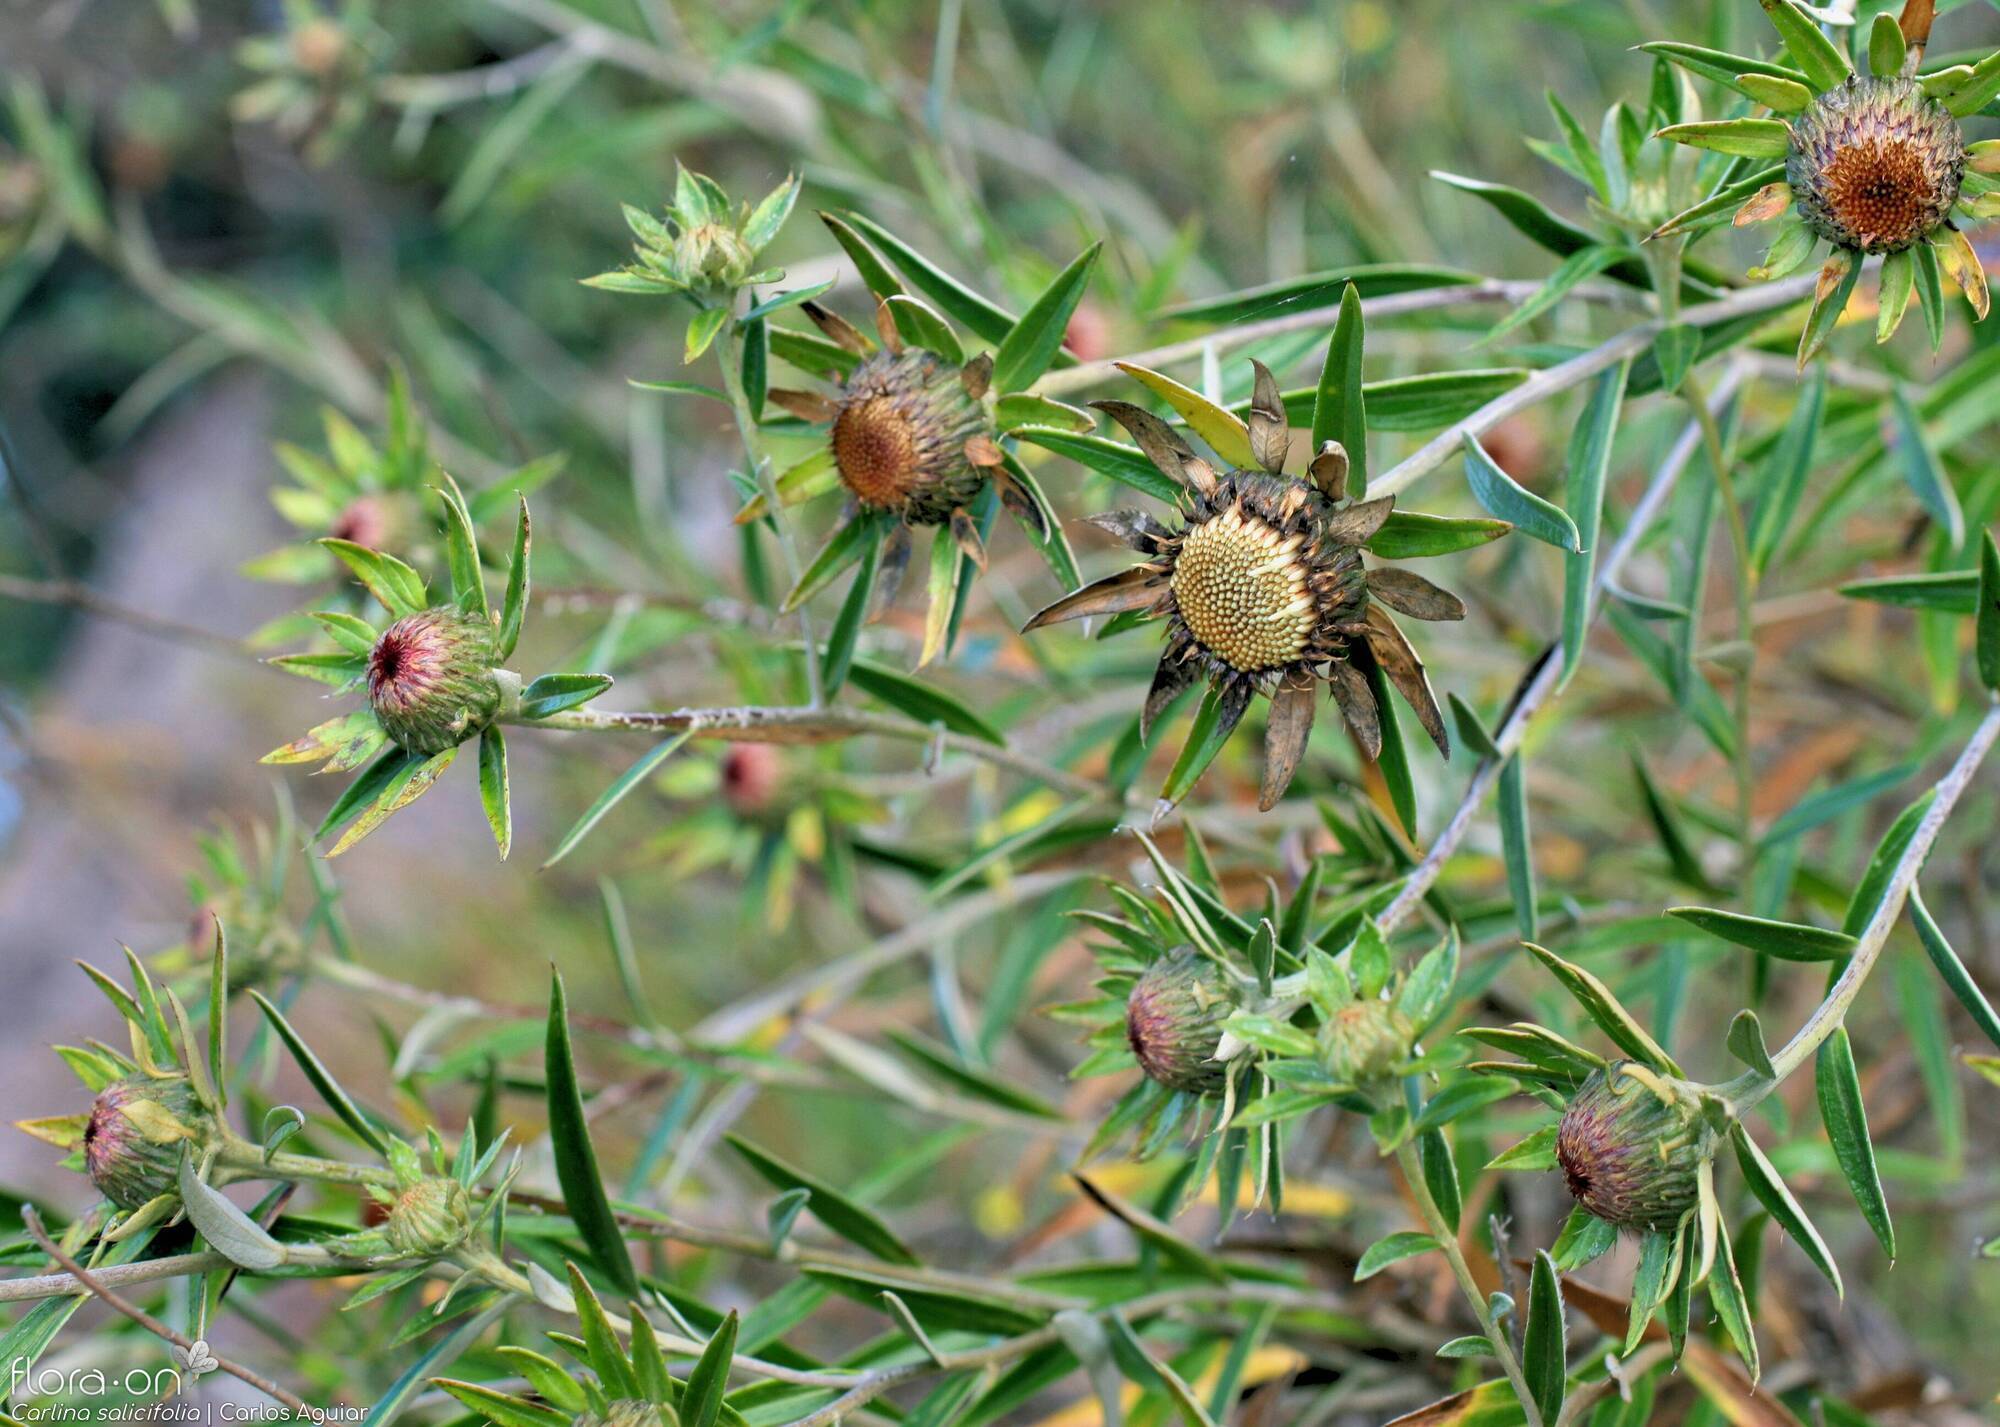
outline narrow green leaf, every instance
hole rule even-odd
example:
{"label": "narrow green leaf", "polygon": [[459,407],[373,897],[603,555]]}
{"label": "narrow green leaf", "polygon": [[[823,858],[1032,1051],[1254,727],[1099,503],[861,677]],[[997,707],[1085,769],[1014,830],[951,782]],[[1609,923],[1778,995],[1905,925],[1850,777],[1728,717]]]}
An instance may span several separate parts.
{"label": "narrow green leaf", "polygon": [[553,673],[540,676],[529,683],[521,692],[519,718],[538,719],[589,703],[611,688],[614,682],[611,676],[597,673]]}
{"label": "narrow green leaf", "polygon": [[1825,35],[1818,24],[1791,0],[1759,0],[1788,52],[1814,88],[1823,92],[1834,88],[1849,76],[1851,69],[1844,55]]}
{"label": "narrow green leaf", "polygon": [[1005,738],[996,728],[959,700],[935,687],[868,659],[854,658],[851,663],[849,678],[855,687],[925,725],[940,724],[952,731],[1000,746],[1005,746]]}
{"label": "narrow green leaf", "polygon": [[1844,1297],[1844,1286],[1834,1257],[1788,1187],[1740,1123],[1732,1129],[1732,1139],[1745,1183],[1762,1206],[1799,1246],[1818,1270],[1833,1284],[1838,1294]]}
{"label": "narrow green leaf", "polygon": [[531,537],[530,520],[526,499],[523,495],[519,500],[517,525],[509,563],[509,570],[496,646],[499,658],[503,661],[511,656],[518,642],[524,620],[530,585],[529,565]]}
{"label": "narrow green leaf", "polygon": [[1790,129],[1782,120],[1772,119],[1738,118],[1727,120],[1694,122],[1669,126],[1658,131],[1656,137],[1696,148],[1737,156],[1759,158],[1784,158],[1789,147]]}
{"label": "narrow green leaf", "polygon": [[893,264],[906,280],[955,321],[989,343],[1002,343],[1016,325],[1015,316],[945,273],[889,231],[860,213],[848,212],[839,216],[862,235]]}
{"label": "narrow green leaf", "polygon": [[1526,943],[1526,949],[1558,979],[1614,1043],[1636,1059],[1675,1076],[1683,1074],[1675,1062],[1623,1007],[1605,984],[1591,973],[1532,943]]}
{"label": "narrow green leaf", "polygon": [[808,565],[782,603],[781,612],[789,613],[798,609],[881,540],[884,522],[873,512],[862,510],[850,517],[832,533]]}
{"label": "narrow green leaf", "polygon": [[688,1378],[679,1403],[680,1427],[714,1427],[720,1414],[727,1385],[729,1367],[734,1359],[739,1323],[738,1312],[731,1310],[712,1336]]}
{"label": "narrow green leaf", "polygon": [[1920,890],[1913,886],[1908,901],[1909,912],[1925,952],[1947,987],[1988,1040],[2000,1048],[2000,1017],[1952,948],[1923,901]]}
{"label": "narrow green leaf", "polygon": [[1949,571],[1916,575],[1895,576],[1850,582],[1837,587],[1837,592],[1846,597],[1907,608],[1933,610],[1957,614],[1976,614],[1979,607],[1979,575],[1972,571]]}
{"label": "narrow green leaf", "polygon": [[650,750],[615,780],[564,835],[551,855],[542,865],[545,870],[566,857],[615,806],[691,737],[691,731],[683,731],[673,735]]}
{"label": "narrow green leaf", "polygon": [[1161,320],[1187,320],[1230,324],[1277,310],[1302,311],[1334,308],[1351,286],[1364,298],[1445,287],[1470,285],[1482,280],[1479,274],[1462,270],[1414,264],[1366,264],[1303,275],[1211,298],[1198,299],[1166,308],[1156,314]]}
{"label": "narrow green leaf", "polygon": [[1567,1391],[1566,1358],[1566,1331],[1559,1279],[1554,1261],[1546,1251],[1537,1251],[1531,1275],[1529,1311],[1525,1329],[1521,1367],[1543,1423],[1558,1423]]}
{"label": "narrow green leaf", "polygon": [[1896,437],[1894,444],[1902,473],[1920,503],[1938,524],[1949,545],[1955,550],[1964,545],[1964,521],[1958,499],[1920,416],[1904,390],[1898,386],[1892,400]]}
{"label": "narrow green leaf", "polygon": [[2000,553],[1991,530],[1981,532],[1975,632],[1975,664],[1980,682],[1990,690],[2000,691]]}
{"label": "narrow green leaf", "polygon": [[1496,464],[1470,432],[1464,438],[1466,478],[1476,499],[1489,513],[1512,524],[1524,533],[1567,552],[1581,552],[1582,546],[1578,530],[1569,515],[1551,503],[1523,488]]}
{"label": "narrow green leaf", "polygon": [[1042,425],[1026,425],[1007,430],[1006,435],[1072,459],[1090,469],[1170,505],[1182,495],[1182,488],[1149,460],[1137,448],[1105,437]]}
{"label": "narrow green leaf", "polygon": [[863,551],[859,569],[851,582],[829,633],[821,665],[821,679],[825,698],[832,700],[844,685],[851,667],[861,628],[865,624],[873,598],[881,556],[882,531],[877,525],[875,537],[869,540]]}
{"label": "narrow green leaf", "polygon": [[499,856],[504,861],[511,850],[512,823],[507,753],[504,731],[496,724],[485,729],[480,736],[479,755],[479,784],[482,806],[494,836]]}
{"label": "narrow green leaf", "polygon": [[1233,467],[1256,469],[1258,464],[1251,448],[1247,426],[1243,420],[1207,399],[1204,395],[1163,374],[1135,364],[1120,362],[1117,366],[1163,399],[1219,457]]}
{"label": "narrow green leaf", "polygon": [[1350,460],[1346,492],[1353,499],[1365,498],[1367,479],[1367,427],[1366,400],[1362,383],[1364,328],[1360,294],[1351,282],[1342,292],[1339,314],[1316,388],[1311,423],[1311,450],[1316,453],[1328,440],[1340,442]]}
{"label": "narrow green leaf", "polygon": [[1539,923],[1523,765],[1516,753],[1502,763],[1496,788],[1504,864],[1517,927],[1524,941],[1537,938]]}
{"label": "narrow green leaf", "polygon": [[445,534],[447,562],[453,601],[461,611],[484,622],[489,619],[489,607],[482,574],[476,535],[471,517],[457,483],[445,474],[443,486],[436,487],[445,511]]}
{"label": "narrow green leaf", "polygon": [[553,967],[545,1045],[546,1102],[549,1118],[549,1136],[563,1200],[580,1239],[598,1268],[626,1297],[637,1300],[642,1290],[602,1179],[574,1063],[567,1013],[566,995],[561,975]]}
{"label": "narrow green leaf", "polygon": [[395,557],[343,539],[328,537],[318,542],[341,560],[369,592],[397,619],[426,608],[428,598],[423,579],[411,567]]}
{"label": "narrow green leaf", "polygon": [[1416,512],[1394,511],[1365,547],[1371,552],[1387,560],[1403,560],[1456,553],[1488,543],[1509,533],[1514,527],[1505,520],[1445,517]]}
{"label": "narrow green leaf", "polygon": [[1748,1368],[1753,1385],[1760,1377],[1760,1362],[1751,1316],[1751,1309],[1739,1276],[1730,1239],[1726,1233],[1718,1233],[1716,1262],[1707,1281],[1710,1301],[1725,1330]]}
{"label": "narrow green leaf", "polygon": [[1863,1213],[1892,1261],[1895,1256],[1895,1237],[1868,1130],[1858,1075],[1846,1027],[1837,1027],[1816,1053],[1816,1089],[1823,1123],[1838,1163]]}
{"label": "narrow green leaf", "polygon": [[1878,843],[1860,882],[1851,896],[1841,930],[1851,936],[1859,937],[1873,918],[1884,896],[1896,868],[1935,796],[1935,789],[1928,789],[1900,813]]}
{"label": "narrow green leaf", "polygon": [[1389,792],[1392,804],[1406,834],[1414,840],[1416,833],[1416,796],[1407,748],[1400,725],[1401,715],[1393,698],[1387,681],[1378,664],[1371,660],[1366,673],[1376,702],[1381,734],[1381,751],[1377,764]]}
{"label": "narrow green leaf", "polygon": [[822,210],[818,216],[854,264],[864,284],[876,297],[885,299],[903,292],[902,286],[875,252],[854,228],[836,214]]}
{"label": "narrow green leaf", "polygon": [[1685,906],[1668,908],[1666,913],[1716,938],[1785,960],[1799,962],[1844,960],[1856,944],[1854,937],[1845,933],[1802,924],[1765,919],[1720,909]]}
{"label": "narrow green leaf", "polygon": [[484,1385],[440,1377],[432,1379],[434,1385],[496,1427],[568,1427],[572,1420],[571,1414],[552,1410]]}
{"label": "narrow green leaf", "polygon": [[218,916],[215,922],[215,934],[212,951],[207,1031],[209,1076],[216,1093],[220,1107],[226,1107],[228,1098],[226,1069],[227,1009],[229,993],[229,979],[227,945],[224,925]]}
{"label": "narrow green leaf", "polygon": [[365,1144],[377,1153],[387,1157],[389,1144],[372,1121],[362,1113],[278,1008],[259,990],[252,988],[247,992],[267,1019],[319,1096],[345,1125]]}
{"label": "narrow green leaf", "polygon": [[920,1261],[876,1214],[820,1180],[779,1159],[733,1133],[726,1137],[729,1144],[765,1182],[782,1191],[804,1188],[810,1192],[809,1210],[827,1229],[882,1260],[916,1267]]}
{"label": "narrow green leaf", "polygon": [[998,392],[1018,391],[1030,385],[1046,372],[1063,343],[1070,320],[1082,295],[1103,244],[1094,242],[1058,274],[1002,340],[994,354],[993,385]]}
{"label": "narrow green leaf", "polygon": [[1440,1250],[1441,1244],[1431,1234],[1413,1231],[1398,1231],[1374,1242],[1362,1254],[1355,1272],[1355,1282],[1361,1282],[1373,1276],[1392,1264],[1417,1255]]}
{"label": "narrow green leaf", "polygon": [[1571,439],[1566,464],[1565,505],[1576,530],[1579,550],[1565,557],[1565,582],[1562,636],[1564,683],[1572,676],[1582,660],[1589,623],[1604,491],[1629,368],[1628,361],[1603,374],[1593,386],[1591,399]]}
{"label": "narrow green leaf", "polygon": [[1184,744],[1162,787],[1160,800],[1169,806],[1178,804],[1194,786],[1226,741],[1231,730],[1222,728],[1220,716],[1221,695],[1212,688],[1205,691]]}
{"label": "narrow green leaf", "polygon": [[1746,1008],[1738,1011],[1733,1018],[1726,1037],[1727,1049],[1764,1079],[1774,1081],[1777,1077],[1762,1031],[1760,1022],[1754,1010]]}

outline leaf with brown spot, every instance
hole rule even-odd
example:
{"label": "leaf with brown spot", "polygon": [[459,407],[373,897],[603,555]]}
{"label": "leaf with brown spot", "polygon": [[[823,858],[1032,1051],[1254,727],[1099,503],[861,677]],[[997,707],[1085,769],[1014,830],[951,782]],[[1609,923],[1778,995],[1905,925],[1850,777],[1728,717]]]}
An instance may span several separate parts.
{"label": "leaf with brown spot", "polygon": [[[1028,491],[1002,464],[1004,459],[995,446],[996,461],[989,463],[974,462],[993,466],[991,477],[1003,506],[1032,533],[1038,542],[1045,542],[1049,535],[1049,527],[1040,504],[1034,500]],[[968,442],[968,456],[972,446]],[[974,440],[987,440],[982,436]]]}
{"label": "leaf with brown spot", "polygon": [[983,571],[987,569],[987,554],[976,523],[970,513],[962,506],[952,510],[949,522],[950,533],[959,550]]}
{"label": "leaf with brown spot", "polygon": [[1274,377],[1265,365],[1253,358],[1251,363],[1255,372],[1253,395],[1248,417],[1250,446],[1258,462],[1265,470],[1274,474],[1282,473],[1290,442],[1290,429],[1285,406]]}
{"label": "leaf with brown spot", "polygon": [[1373,692],[1365,676],[1349,662],[1343,659],[1332,664],[1329,678],[1330,688],[1347,724],[1358,740],[1365,755],[1372,762],[1380,757],[1382,742],[1380,715]]}
{"label": "leaf with brown spot", "polygon": [[856,328],[843,318],[814,302],[801,303],[801,310],[819,328],[823,334],[843,350],[856,355],[865,356],[874,350],[874,345]]}
{"label": "leaf with brown spot", "polygon": [[1429,621],[1456,621],[1465,618],[1465,607],[1459,598],[1416,573],[1394,568],[1374,568],[1367,571],[1367,582],[1370,593],[1395,610],[1414,618]]}
{"label": "leaf with brown spot", "polygon": [[1023,628],[1023,634],[1057,622],[1100,615],[1116,614],[1144,608],[1154,603],[1167,578],[1164,573],[1148,565],[1139,565],[1096,581],[1056,601],[1035,615]]}
{"label": "leaf with brown spot", "polygon": [[804,421],[815,423],[831,421],[839,413],[837,404],[824,395],[800,390],[774,387],[767,390],[767,400]]}
{"label": "leaf with brown spot", "polygon": [[1103,411],[1121,426],[1159,470],[1180,484],[1190,484],[1185,464],[1198,459],[1190,446],[1158,417],[1131,403],[1119,400],[1106,399],[1090,403],[1095,408]]}
{"label": "leaf with brown spot", "polygon": [[1153,726],[1166,708],[1197,680],[1200,671],[1194,660],[1175,657],[1171,651],[1160,661],[1142,708],[1140,718],[1140,735],[1142,743],[1148,740]]}
{"label": "leaf with brown spot", "polygon": [[1326,525],[1325,533],[1332,541],[1352,545],[1362,545],[1376,534],[1387,520],[1393,509],[1395,499],[1393,494],[1355,504],[1335,512]]}
{"label": "leaf with brown spot", "polygon": [[1511,1385],[1503,1378],[1453,1395],[1391,1420],[1385,1427],[1516,1427],[1525,1421],[1525,1415]]}
{"label": "leaf with brown spot", "polygon": [[1084,522],[1101,529],[1132,549],[1148,555],[1156,554],[1174,537],[1169,529],[1148,513],[1137,509],[1123,508],[1084,517]]}
{"label": "leaf with brown spot", "polygon": [[1423,662],[1395,622],[1378,607],[1371,605],[1366,612],[1366,640],[1384,674],[1417,715],[1420,723],[1444,757],[1450,757],[1449,739],[1442,714],[1425,672]]}
{"label": "leaf with brown spot", "polygon": [[1259,801],[1260,811],[1267,811],[1276,805],[1293,779],[1304,754],[1314,721],[1317,681],[1308,675],[1295,673],[1287,678],[1272,697],[1266,735],[1265,762]]}
{"label": "leaf with brown spot", "polygon": [[1308,474],[1317,488],[1329,499],[1337,502],[1345,499],[1350,460],[1347,453],[1338,441],[1330,440],[1325,442],[1308,466]]}

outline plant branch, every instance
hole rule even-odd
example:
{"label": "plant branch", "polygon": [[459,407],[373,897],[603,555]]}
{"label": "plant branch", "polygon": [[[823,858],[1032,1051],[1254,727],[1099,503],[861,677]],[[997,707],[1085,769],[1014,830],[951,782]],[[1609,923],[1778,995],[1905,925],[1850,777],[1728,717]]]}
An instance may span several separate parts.
{"label": "plant branch", "polygon": [[1119,807],[1126,801],[1101,783],[1044,762],[1000,743],[901,718],[844,708],[739,706],[720,708],[686,708],[670,711],[633,711],[571,710],[536,719],[511,720],[523,727],[588,732],[646,731],[659,732],[690,731],[695,738],[786,744],[822,743],[857,736],[877,736],[962,753],[1074,795]]}
{"label": "plant branch", "polygon": [[[156,1336],[184,1350],[192,1350],[193,1341],[121,1296],[99,1277],[59,1247],[47,1233],[36,1210],[30,1205],[22,1209],[22,1219],[27,1232],[47,1255],[68,1271],[75,1281],[109,1307]],[[233,1360],[209,1352],[217,1366],[311,1422],[320,1422],[321,1414],[282,1386]]]}
{"label": "plant branch", "polygon": [[1746,1109],[1803,1065],[1833,1030],[1840,1026],[1901,915],[1903,907],[1947,819],[2000,733],[2000,696],[1993,699],[1965,748],[1946,775],[1934,786],[1932,801],[1894,870],[1871,919],[1865,927],[1840,976],[1823,1001],[1786,1045],[1771,1057],[1776,1079],[1762,1083],[1742,1106]]}
{"label": "plant branch", "polygon": [[1457,1228],[1446,1221],[1429,1190],[1414,1139],[1405,1139],[1396,1150],[1396,1160],[1427,1231],[1437,1240],[1466,1299],[1516,1395],[1529,1427],[1543,1427],[1541,1415],[1509,1337],[1495,1322],[1487,1300],[1473,1276],[1459,1244]]}
{"label": "plant branch", "polygon": [[[1545,654],[1492,740],[1502,756],[1483,760],[1475,770],[1454,813],[1393,900],[1376,921],[1385,932],[1393,929],[1422,902],[1461,843],[1506,757],[1520,749],[1531,721],[1556,695],[1562,683],[1563,651],[1558,641]],[[1700,423],[1690,422],[1661,464],[1617,540],[1600,561],[1593,582],[1593,620],[1617,577],[1662,509],[1702,439]],[[1740,369],[1731,369],[1710,399],[1716,406],[1727,402],[1741,378]]]}

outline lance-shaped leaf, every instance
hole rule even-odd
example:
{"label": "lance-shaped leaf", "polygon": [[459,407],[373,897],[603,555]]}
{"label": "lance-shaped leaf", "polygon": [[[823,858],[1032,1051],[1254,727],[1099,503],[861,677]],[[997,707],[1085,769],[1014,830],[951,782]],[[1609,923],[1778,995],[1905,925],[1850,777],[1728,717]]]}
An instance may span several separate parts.
{"label": "lance-shaped leaf", "polygon": [[214,1250],[239,1267],[261,1272],[282,1266],[288,1259],[286,1248],[217,1190],[204,1183],[194,1169],[192,1154],[183,1148],[178,1171],[178,1190],[189,1219]]}
{"label": "lance-shaped leaf", "polygon": [[329,537],[318,542],[338,557],[370,593],[397,619],[419,611],[429,603],[424,581],[414,569],[395,557],[348,540]]}
{"label": "lance-shaped leaf", "polygon": [[1488,543],[1507,534],[1514,528],[1511,522],[1495,519],[1446,517],[1400,510],[1391,513],[1375,534],[1365,542],[1368,550],[1384,559],[1404,560],[1456,553]]}
{"label": "lance-shaped leaf", "polygon": [[1845,1027],[1836,1027],[1816,1052],[1816,1089],[1822,1120],[1837,1161],[1864,1215],[1892,1261],[1895,1256],[1895,1236],[1869,1133],[1857,1069]]}
{"label": "lance-shaped leaf", "polygon": [[531,524],[526,500],[524,496],[519,499],[518,516],[496,645],[497,656],[503,661],[511,656],[517,644],[523,624],[530,587],[530,564]]}
{"label": "lance-shaped leaf", "polygon": [[1047,370],[1061,347],[1070,320],[1085,289],[1102,244],[1093,243],[1059,273],[1002,340],[994,354],[993,385],[1002,392],[1016,391],[1031,385]]}
{"label": "lance-shaped leaf", "polygon": [[1737,156],[1759,158],[1784,158],[1789,147],[1790,129],[1782,120],[1740,118],[1729,120],[1696,122],[1670,126],[1662,129],[1654,136],[1692,147]]}
{"label": "lance-shaped leaf", "polygon": [[1805,1253],[1817,1269],[1829,1279],[1839,1295],[1844,1296],[1844,1286],[1834,1257],[1788,1187],[1741,1124],[1732,1128],[1732,1139],[1745,1183],[1763,1207]]}
{"label": "lance-shaped leaf", "polygon": [[2000,1047],[2000,1017],[1952,948],[1926,906],[1919,889],[1912,886],[1908,904],[1910,915],[1926,954],[1943,981],[1979,1029],[1996,1047]]}
{"label": "lance-shaped leaf", "polygon": [[1519,485],[1489,455],[1474,436],[1468,433],[1464,439],[1466,477],[1476,499],[1488,512],[1537,539],[1570,553],[1580,552],[1583,546],[1576,524],[1565,511]]}
{"label": "lance-shaped leaf", "polygon": [[878,1258],[913,1267],[920,1262],[878,1215],[823,1181],[775,1157],[733,1133],[725,1139],[759,1176],[778,1190],[804,1189],[810,1192],[809,1211],[829,1230]]}
{"label": "lance-shaped leaf", "polygon": [[1349,460],[1347,492],[1354,499],[1365,497],[1367,481],[1367,411],[1362,379],[1364,327],[1360,293],[1351,282],[1342,292],[1340,310],[1315,391],[1311,427],[1311,450],[1320,451],[1329,440],[1340,443]]}
{"label": "lance-shaped leaf", "polygon": [[1178,477],[1166,474],[1141,450],[1104,437],[1048,425],[1025,425],[1007,430],[1006,436],[1049,450],[1167,504],[1174,503],[1184,487]]}
{"label": "lance-shaped leaf", "polygon": [[[1119,362],[1117,367],[1139,381],[1166,401],[1211,448],[1223,460],[1236,468],[1254,468],[1257,464],[1246,424],[1230,412],[1164,374],[1129,363]],[[1145,440],[1134,430],[1133,435],[1145,446]]]}
{"label": "lance-shaped leaf", "polygon": [[1356,1282],[1364,1281],[1391,1265],[1411,1257],[1440,1250],[1441,1246],[1437,1238],[1430,1234],[1414,1231],[1398,1231],[1382,1238],[1369,1245],[1358,1261],[1354,1277]]}
{"label": "lance-shaped leaf", "polygon": [[263,1013],[321,1099],[361,1141],[377,1153],[386,1157],[389,1152],[388,1142],[372,1120],[360,1110],[280,1010],[259,990],[253,988],[247,993]]}
{"label": "lance-shaped leaf", "polygon": [[1839,931],[1752,916],[1720,909],[1685,906],[1668,908],[1666,913],[1716,938],[1783,960],[1802,962],[1830,961],[1844,959],[1856,945],[1855,937]]}
{"label": "lance-shaped leaf", "polygon": [[1525,946],[1563,985],[1612,1041],[1633,1058],[1675,1076],[1682,1076],[1681,1068],[1626,1010],[1604,983],[1591,973],[1532,943]]}
{"label": "lance-shaped leaf", "polygon": [[546,1096],[550,1138],[559,1185],[570,1217],[597,1267],[627,1297],[638,1299],[642,1290],[602,1179],[574,1063],[567,1014],[566,993],[561,975],[552,968],[550,998],[545,1044]]}
{"label": "lance-shaped leaf", "polygon": [[1791,0],[1759,0],[1779,35],[1785,49],[1814,88],[1823,92],[1833,88],[1848,78],[1852,71],[1846,57],[1826,36],[1816,21]]}
{"label": "lance-shaped leaf", "polygon": [[1558,1423],[1567,1392],[1566,1335],[1561,1288],[1554,1261],[1546,1251],[1537,1251],[1531,1273],[1529,1310],[1524,1334],[1521,1367],[1543,1423]]}

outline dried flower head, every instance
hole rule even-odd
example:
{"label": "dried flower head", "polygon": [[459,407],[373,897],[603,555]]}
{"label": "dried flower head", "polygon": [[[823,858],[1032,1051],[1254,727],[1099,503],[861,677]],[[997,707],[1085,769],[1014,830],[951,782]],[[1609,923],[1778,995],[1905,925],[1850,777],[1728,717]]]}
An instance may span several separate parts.
{"label": "dried flower head", "polygon": [[1271,697],[1261,808],[1273,807],[1295,773],[1312,726],[1317,685],[1325,683],[1370,758],[1381,752],[1380,713],[1360,658],[1371,660],[1410,705],[1442,753],[1449,754],[1448,735],[1421,660],[1383,606],[1426,620],[1460,620],[1465,610],[1459,599],[1411,572],[1365,569],[1361,548],[1387,521],[1395,498],[1347,499],[1348,457],[1333,441],[1313,458],[1306,481],[1283,474],[1288,433],[1282,400],[1269,370],[1255,363],[1257,376],[1249,433],[1263,469],[1217,472],[1156,416],[1122,401],[1095,403],[1123,425],[1150,459],[1184,488],[1179,531],[1140,511],[1115,511],[1093,520],[1148,558],[1144,563],[1081,588],[1035,615],[1025,629],[1088,616],[1134,612],[1168,621],[1166,647],[1141,712],[1142,735],[1187,686],[1204,678],[1218,691],[1221,735],[1238,724],[1257,692]]}
{"label": "dried flower head", "polygon": [[391,623],[376,640],[367,658],[366,679],[370,705],[387,735],[408,752],[429,755],[457,746],[489,724],[501,706],[501,689],[493,671],[497,659],[492,624],[446,605],[420,611]]}
{"label": "dried flower head", "polygon": [[1700,1169],[1714,1155],[1715,1135],[1703,1120],[1694,1087],[1632,1061],[1617,1061],[1590,1076],[1567,1106],[1557,1129],[1556,1154],[1569,1193],[1589,1213],[1618,1227],[1642,1231],[1671,1231],[1698,1201]]}
{"label": "dried flower head", "polygon": [[182,1145],[201,1147],[210,1119],[186,1077],[137,1074],[107,1085],[96,1097],[82,1136],[86,1170],[95,1187],[120,1209],[136,1211],[160,1196],[174,1192]]}
{"label": "dried flower head", "polygon": [[949,523],[981,489],[986,477],[967,450],[977,437],[991,446],[993,423],[965,371],[920,348],[908,348],[900,352],[879,351],[864,358],[844,384],[836,400],[829,441],[841,483],[861,506],[895,515],[910,525],[936,526]]}
{"label": "dried flower head", "polygon": [[1864,79],[1851,75],[1844,84],[1820,95],[1791,124],[1791,142],[1785,168],[1801,217],[1816,234],[1837,246],[1883,255],[1909,248],[1944,225],[1958,199],[1965,167],[1965,142],[1957,119],[1913,80],[1902,76]]}
{"label": "dried flower head", "polygon": [[1125,1007],[1125,1036],[1145,1075],[1169,1089],[1197,1094],[1219,1093],[1227,1082],[1228,1068],[1213,1058],[1221,1040],[1223,1024],[1236,1006],[1233,982],[1225,971],[1192,947],[1183,946],[1155,960],[1132,986]]}

